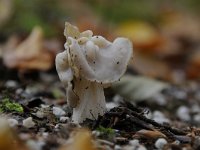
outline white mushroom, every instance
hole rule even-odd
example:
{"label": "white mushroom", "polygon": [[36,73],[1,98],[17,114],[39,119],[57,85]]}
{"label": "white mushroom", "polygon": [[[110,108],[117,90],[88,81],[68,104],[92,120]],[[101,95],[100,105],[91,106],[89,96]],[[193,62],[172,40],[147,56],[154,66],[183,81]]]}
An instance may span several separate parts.
{"label": "white mushroom", "polygon": [[78,28],[66,22],[65,26],[64,35],[66,36],[65,51],[64,51],[56,56],[56,68],[60,79],[63,83],[66,89],[67,101],[69,106],[73,107],[73,111],[72,120],[79,123],[83,122],[87,118],[94,120],[98,118],[99,115],[103,115],[106,110],[105,98],[103,88],[108,86],[112,83],[119,80],[120,78],[125,72],[129,61],[132,56],[132,43],[128,39],[124,38],[119,38],[115,39],[113,43],[110,42],[101,36],[93,36],[92,31],[88,30],[81,33],[79,32]]}

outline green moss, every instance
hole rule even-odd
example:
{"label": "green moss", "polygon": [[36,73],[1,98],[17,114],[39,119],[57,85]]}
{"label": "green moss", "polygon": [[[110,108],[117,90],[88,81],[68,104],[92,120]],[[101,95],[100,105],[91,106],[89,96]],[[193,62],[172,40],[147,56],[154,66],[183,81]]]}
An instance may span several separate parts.
{"label": "green moss", "polygon": [[101,136],[99,137],[107,138],[107,139],[112,141],[112,140],[115,136],[115,130],[111,128],[105,128],[101,126],[99,126],[96,130],[100,132],[101,134]]}
{"label": "green moss", "polygon": [[22,113],[23,112],[23,108],[20,104],[13,102],[10,101],[9,98],[7,98],[3,99],[0,103],[0,112],[17,112]]}

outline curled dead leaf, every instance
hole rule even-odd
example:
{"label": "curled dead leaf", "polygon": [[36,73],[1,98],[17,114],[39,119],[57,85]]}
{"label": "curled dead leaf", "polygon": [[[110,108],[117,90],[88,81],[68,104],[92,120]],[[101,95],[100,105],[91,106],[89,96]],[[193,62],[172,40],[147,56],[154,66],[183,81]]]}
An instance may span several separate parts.
{"label": "curled dead leaf", "polygon": [[55,57],[52,52],[48,51],[44,46],[44,42],[43,33],[42,29],[39,27],[35,27],[32,32],[27,39],[26,39],[15,48],[14,49],[14,45],[10,47],[5,48],[3,52],[3,61],[6,66],[10,68],[15,68],[21,70],[47,70],[51,68],[53,66],[54,58]]}
{"label": "curled dead leaf", "polygon": [[133,138],[142,138],[155,140],[159,138],[166,138],[166,136],[162,133],[156,130],[152,131],[143,129],[141,130],[140,130],[133,135]]}

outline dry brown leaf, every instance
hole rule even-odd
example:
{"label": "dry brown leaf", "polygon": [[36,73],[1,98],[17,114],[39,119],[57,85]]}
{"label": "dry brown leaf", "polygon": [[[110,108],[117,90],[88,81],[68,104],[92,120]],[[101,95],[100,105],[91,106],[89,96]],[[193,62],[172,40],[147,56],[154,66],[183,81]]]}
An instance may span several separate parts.
{"label": "dry brown leaf", "polygon": [[171,71],[168,65],[163,61],[155,58],[149,55],[144,54],[140,52],[135,51],[134,54],[134,58],[130,63],[129,67],[135,70],[139,73],[148,76],[163,79],[168,80],[172,80]]}
{"label": "dry brown leaf", "polygon": [[158,46],[162,41],[162,38],[158,31],[152,26],[149,24],[145,22],[137,22],[132,21],[124,23],[123,24],[119,26],[120,27],[116,30],[116,34],[119,36],[122,36],[127,37],[131,39],[135,48],[147,50],[148,51],[149,49],[154,50],[151,48],[154,48]]}
{"label": "dry brown leaf", "polygon": [[188,78],[193,78],[191,79],[199,78],[200,76],[200,49],[192,53],[188,59],[188,62],[186,70]]}
{"label": "dry brown leaf", "polygon": [[54,60],[54,55],[44,47],[43,31],[42,30],[40,27],[35,27],[32,32],[27,39],[26,39],[15,48],[11,47],[6,47],[3,53],[3,60],[6,66],[10,68],[16,68],[20,70],[33,70],[31,69],[40,70],[47,70],[51,68],[53,64]]}
{"label": "dry brown leaf", "polygon": [[162,18],[161,29],[163,33],[171,38],[176,38],[180,39],[180,38],[185,40],[192,41],[190,40],[199,41],[200,39],[200,22],[199,18],[196,17],[189,14],[178,12],[171,12],[169,13],[163,14]]}
{"label": "dry brown leaf", "polygon": [[7,119],[1,118],[0,119],[0,150],[28,150],[28,148],[22,143],[14,132],[9,126],[9,125],[6,120]]}
{"label": "dry brown leaf", "polygon": [[140,130],[133,135],[134,138],[142,138],[155,140],[159,138],[166,138],[166,136],[162,133],[158,131],[154,130],[156,131],[152,131],[143,129],[141,130]]}
{"label": "dry brown leaf", "polygon": [[80,129],[76,131],[72,136],[70,140],[72,140],[71,142],[59,149],[62,150],[98,150],[95,147],[94,143],[92,141],[92,137],[91,132],[85,129]]}
{"label": "dry brown leaf", "polygon": [[181,52],[182,54],[181,44],[177,41],[168,37],[163,37],[163,39],[161,43],[156,47],[152,50],[151,49],[152,53],[153,53],[158,56],[164,57],[168,57],[180,54]]}

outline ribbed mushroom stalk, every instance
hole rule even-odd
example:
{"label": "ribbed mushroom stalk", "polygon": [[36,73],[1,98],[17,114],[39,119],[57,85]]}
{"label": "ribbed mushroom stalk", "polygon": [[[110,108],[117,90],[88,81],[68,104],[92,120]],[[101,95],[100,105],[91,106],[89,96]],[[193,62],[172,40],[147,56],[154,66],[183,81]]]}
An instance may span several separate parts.
{"label": "ribbed mushroom stalk", "polygon": [[83,122],[86,118],[94,120],[98,118],[99,115],[103,115],[106,110],[106,106],[104,93],[103,88],[108,87],[112,83],[119,80],[120,78],[125,72],[129,61],[132,56],[132,43],[128,39],[124,38],[118,38],[112,43],[107,40],[101,36],[93,36],[92,31],[88,30],[81,33],[79,32],[78,28],[66,22],[65,27],[64,35],[66,36],[65,51],[64,51],[56,56],[56,68],[60,79],[63,83],[66,89],[67,101],[69,106],[73,107],[73,111],[72,120],[79,123]]}

